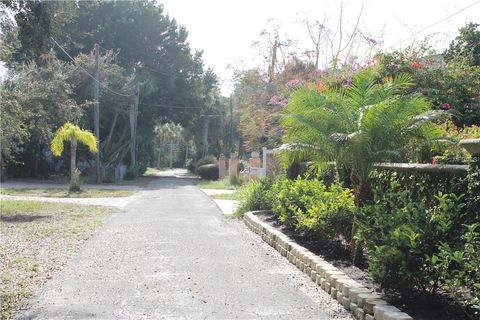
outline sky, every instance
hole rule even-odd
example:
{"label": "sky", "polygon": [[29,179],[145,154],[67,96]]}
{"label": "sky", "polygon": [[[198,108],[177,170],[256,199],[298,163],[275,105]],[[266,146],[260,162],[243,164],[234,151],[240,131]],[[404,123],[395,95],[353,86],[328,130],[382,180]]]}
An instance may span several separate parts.
{"label": "sky", "polygon": [[[252,46],[253,41],[260,41],[260,47],[266,48],[266,38],[259,36],[262,30],[273,30],[274,25],[282,36],[298,41],[298,49],[306,49],[312,47],[304,21],[307,19],[311,21],[318,20],[333,28],[338,25],[340,0],[244,0],[240,1],[212,0],[195,1],[191,0],[160,0],[166,12],[180,24],[186,27],[189,33],[189,42],[194,49],[203,50],[205,64],[213,68],[222,81],[222,93],[227,96],[232,90],[233,69],[239,70],[263,65],[263,52],[256,46]],[[364,0],[359,28],[381,44],[384,49],[392,50],[405,47],[428,36],[430,43],[438,50],[443,50],[457,34],[460,27],[464,26],[466,22],[480,22],[480,0]],[[361,0],[344,0],[343,8],[344,28],[347,33],[354,27],[362,4]],[[473,4],[470,8],[422,32],[425,28]]]}

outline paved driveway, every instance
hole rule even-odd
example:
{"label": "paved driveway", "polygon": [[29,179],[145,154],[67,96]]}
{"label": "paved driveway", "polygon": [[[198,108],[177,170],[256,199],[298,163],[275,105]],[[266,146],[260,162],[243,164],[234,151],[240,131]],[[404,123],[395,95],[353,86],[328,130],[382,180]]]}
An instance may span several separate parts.
{"label": "paved driveway", "polygon": [[197,188],[191,180],[164,177],[153,180],[147,189],[139,192],[134,201],[126,206],[124,211],[114,215],[50,282],[46,284],[32,300],[22,318],[55,319],[296,319],[352,319],[346,311],[280,255],[247,229],[241,221],[225,218],[211,199]]}

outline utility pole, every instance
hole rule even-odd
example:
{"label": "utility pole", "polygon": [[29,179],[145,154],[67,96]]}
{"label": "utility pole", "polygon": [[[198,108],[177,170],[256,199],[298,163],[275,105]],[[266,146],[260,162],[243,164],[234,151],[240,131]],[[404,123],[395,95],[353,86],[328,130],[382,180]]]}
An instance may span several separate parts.
{"label": "utility pole", "polygon": [[100,131],[99,127],[100,117],[99,103],[100,89],[100,81],[99,58],[99,46],[97,43],[94,45],[95,63],[95,78],[96,80],[94,84],[94,96],[95,100],[94,109],[94,127],[95,135],[97,139],[97,148],[98,152],[96,154],[95,164],[96,170],[96,182],[100,184],[101,176],[100,149]]}
{"label": "utility pole", "polygon": [[131,140],[131,144],[130,142],[131,148],[131,164],[132,166],[136,164],[136,140],[137,122],[138,110],[139,100],[140,86],[138,83],[137,86],[135,97],[133,99],[130,110],[130,118]]}
{"label": "utility pole", "polygon": [[174,168],[173,167],[173,140],[170,140],[170,169]]}
{"label": "utility pole", "polygon": [[230,94],[230,140],[229,138],[230,142],[229,150],[229,155],[230,155],[233,149],[233,107],[232,94]]}

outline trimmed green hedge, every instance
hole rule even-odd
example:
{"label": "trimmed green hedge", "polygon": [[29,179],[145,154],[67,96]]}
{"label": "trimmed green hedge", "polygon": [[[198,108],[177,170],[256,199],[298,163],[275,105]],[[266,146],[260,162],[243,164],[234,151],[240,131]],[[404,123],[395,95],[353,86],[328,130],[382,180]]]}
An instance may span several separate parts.
{"label": "trimmed green hedge", "polygon": [[205,164],[207,165],[202,165],[197,168],[197,173],[200,177],[201,179],[208,180],[218,180],[219,176],[219,168],[217,164]]}

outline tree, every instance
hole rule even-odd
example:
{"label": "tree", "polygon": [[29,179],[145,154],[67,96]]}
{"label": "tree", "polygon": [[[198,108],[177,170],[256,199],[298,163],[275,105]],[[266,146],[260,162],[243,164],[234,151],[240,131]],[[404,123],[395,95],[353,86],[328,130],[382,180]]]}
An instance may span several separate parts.
{"label": "tree", "polygon": [[463,59],[467,61],[469,65],[474,66],[480,66],[480,24],[471,22],[465,26],[459,29],[459,35],[450,43],[449,47],[444,54],[447,61]]}
{"label": "tree", "polygon": [[77,125],[67,122],[58,129],[51,143],[51,151],[55,156],[59,156],[62,154],[64,147],[64,142],[69,141],[71,146],[70,161],[70,191],[80,191],[80,185],[75,181],[76,171],[76,154],[78,141],[80,142],[88,147],[89,151],[93,153],[98,152],[97,147],[97,139],[90,131],[81,129]]}
{"label": "tree", "polygon": [[[431,121],[440,115],[440,111],[430,112],[429,102],[417,95],[406,95],[405,91],[413,85],[410,77],[402,74],[390,79],[377,80],[373,69],[364,69],[356,74],[347,88],[332,88],[319,92],[312,88],[300,88],[293,94],[287,107],[283,124],[288,131],[284,139],[290,160],[315,160],[317,165],[324,165],[331,161],[335,161],[337,165],[351,168],[351,181],[355,197],[355,206],[360,207],[373,202],[373,194],[370,182],[370,177],[375,163],[392,160],[401,155],[402,149],[413,140],[419,142],[434,136],[434,127]],[[353,263],[359,263],[360,248],[353,237],[351,244]],[[352,229],[352,234],[355,235],[357,227],[355,220]]]}

